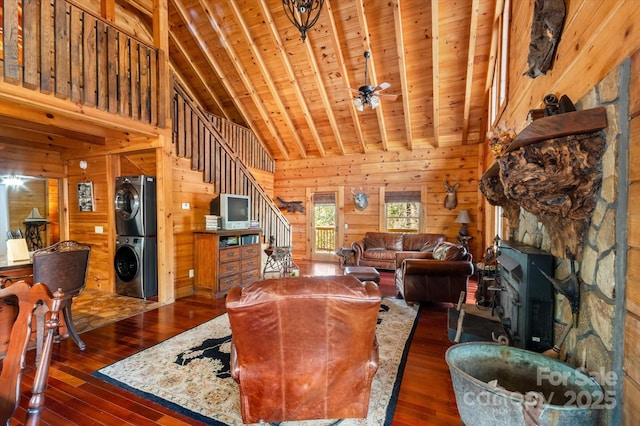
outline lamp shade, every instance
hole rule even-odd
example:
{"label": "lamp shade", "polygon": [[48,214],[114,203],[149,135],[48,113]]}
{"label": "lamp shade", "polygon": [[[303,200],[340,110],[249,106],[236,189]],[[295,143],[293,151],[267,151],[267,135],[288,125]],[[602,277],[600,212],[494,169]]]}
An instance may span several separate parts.
{"label": "lamp shade", "polygon": [[458,223],[467,224],[472,222],[468,210],[465,209],[460,211],[458,216],[457,217],[454,222]]}

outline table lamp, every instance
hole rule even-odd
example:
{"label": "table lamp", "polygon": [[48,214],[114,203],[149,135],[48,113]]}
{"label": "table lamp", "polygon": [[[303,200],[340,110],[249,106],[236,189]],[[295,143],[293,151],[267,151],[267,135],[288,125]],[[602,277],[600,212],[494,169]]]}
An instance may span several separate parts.
{"label": "table lamp", "polygon": [[457,217],[454,222],[459,223],[461,223],[461,227],[459,231],[459,235],[464,236],[468,236],[469,234],[468,233],[467,224],[472,222],[469,214],[468,210],[464,209],[459,212],[459,214]]}

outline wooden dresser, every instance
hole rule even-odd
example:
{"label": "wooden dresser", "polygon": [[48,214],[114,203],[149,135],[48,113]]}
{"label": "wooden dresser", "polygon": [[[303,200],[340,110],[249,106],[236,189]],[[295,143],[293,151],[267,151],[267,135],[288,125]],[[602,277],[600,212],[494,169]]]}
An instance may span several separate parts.
{"label": "wooden dresser", "polygon": [[195,277],[195,293],[207,293],[217,297],[223,297],[231,287],[240,285],[244,286],[260,279],[261,271],[261,248],[262,232],[258,229],[237,230],[194,231]]}

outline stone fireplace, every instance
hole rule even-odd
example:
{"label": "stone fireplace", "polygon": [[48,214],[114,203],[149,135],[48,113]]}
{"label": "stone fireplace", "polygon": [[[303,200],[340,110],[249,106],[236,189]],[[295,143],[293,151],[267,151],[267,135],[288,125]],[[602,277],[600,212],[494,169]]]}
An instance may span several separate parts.
{"label": "stone fireplace", "polygon": [[[626,248],[626,223],[617,208],[627,205],[626,185],[620,188],[619,179],[626,179],[628,165],[621,151],[626,151],[628,144],[628,111],[629,65],[627,61],[607,76],[576,104],[577,111],[582,111],[603,107],[606,114],[607,127],[598,132],[605,142],[598,154],[599,183],[594,189],[588,214],[582,225],[569,229],[566,224],[530,207],[528,201],[520,202],[510,197],[507,191],[487,198],[491,204],[502,206],[505,212],[506,228],[503,235],[509,239],[552,253],[555,258],[554,278],[559,281],[567,281],[571,276],[571,259],[575,259],[574,267],[579,286],[579,307],[574,317],[568,298],[555,291],[554,336],[555,342],[575,317],[577,321],[571,328],[561,349],[560,358],[575,367],[581,367],[594,374],[607,393],[614,397],[618,406],[613,409],[620,410],[622,382],[622,321],[624,302],[617,299],[624,296],[623,272],[617,258],[618,252]],[[487,171],[480,185],[498,187],[505,184],[496,175],[494,166],[493,174]],[[611,424],[613,410],[602,410],[600,424]],[[563,242],[567,237],[567,231],[578,233],[572,241]]]}

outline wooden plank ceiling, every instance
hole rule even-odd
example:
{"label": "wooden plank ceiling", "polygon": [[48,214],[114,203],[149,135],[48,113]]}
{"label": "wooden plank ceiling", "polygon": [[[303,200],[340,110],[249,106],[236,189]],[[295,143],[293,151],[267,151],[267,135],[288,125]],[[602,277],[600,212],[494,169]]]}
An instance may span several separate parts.
{"label": "wooden plank ceiling", "polygon": [[[285,14],[280,0],[169,0],[170,56],[175,69],[194,88],[194,93],[209,111],[251,128],[275,159],[300,159],[394,150],[453,146],[477,142],[483,138],[483,118],[496,0],[435,1],[415,0],[326,0],[319,19],[304,42]],[[396,100],[381,98],[380,108],[357,111],[352,102],[354,95],[346,88],[357,88],[365,84],[365,51],[370,51],[369,80],[373,86],[387,81],[391,86],[382,93],[399,95]]]}
{"label": "wooden plank ceiling", "polygon": [[[281,0],[168,0],[169,56],[174,70],[190,87],[204,108],[217,115],[251,128],[268,151],[277,160],[322,158],[343,155],[474,144],[483,139],[487,73],[491,63],[491,42],[497,8],[501,8],[502,0],[342,0],[325,0],[319,19],[303,43],[298,31],[285,15]],[[352,102],[355,95],[347,89],[365,85],[365,50],[372,53],[369,62],[369,83],[374,86],[386,82],[391,86],[381,93],[398,95],[396,99],[381,97],[380,108],[357,111]],[[152,27],[153,0],[115,0],[119,5]],[[35,133],[34,140],[43,137]]]}

